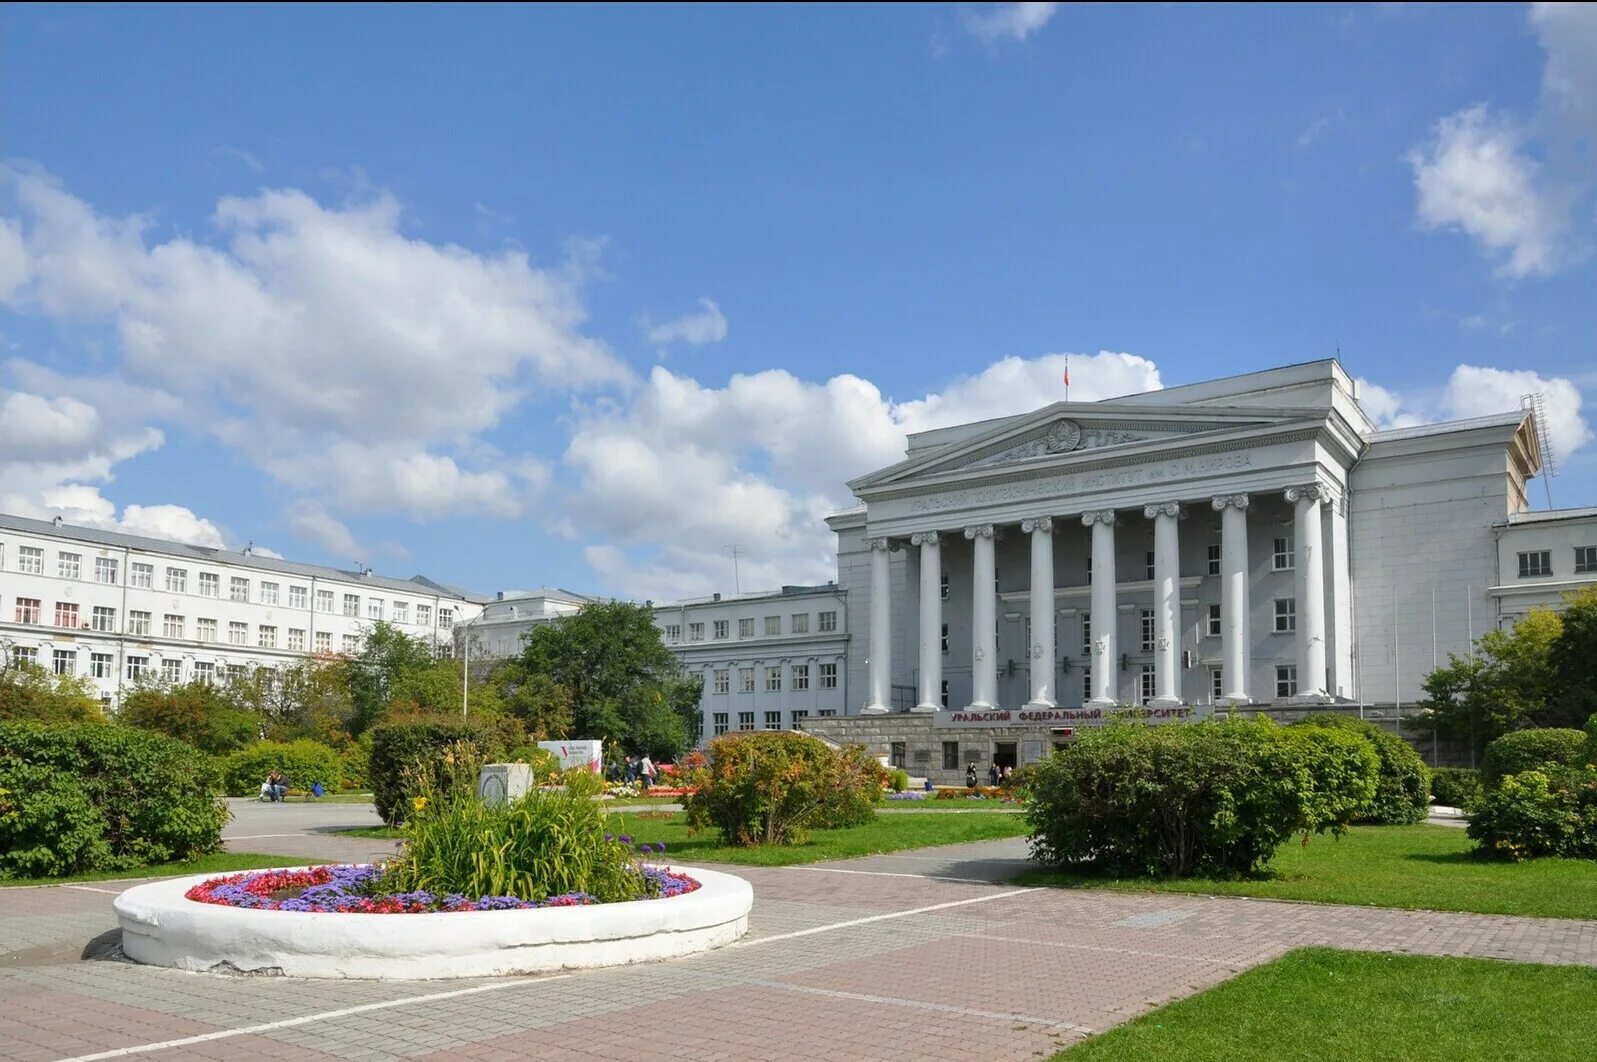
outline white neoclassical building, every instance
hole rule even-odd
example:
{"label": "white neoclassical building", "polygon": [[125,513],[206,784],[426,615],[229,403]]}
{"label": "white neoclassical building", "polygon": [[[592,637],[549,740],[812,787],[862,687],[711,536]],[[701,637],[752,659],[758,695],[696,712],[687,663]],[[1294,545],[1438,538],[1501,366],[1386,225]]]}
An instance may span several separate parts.
{"label": "white neoclassical building", "polygon": [[[1517,395],[1505,395],[1502,415],[1395,430],[1379,430],[1360,405],[1356,384],[1332,359],[1096,402],[1056,402],[1028,414],[912,434],[904,460],[849,483],[861,505],[832,517],[851,627],[867,634],[848,658],[859,716],[925,715],[933,731],[1014,728],[1014,742],[994,737],[979,758],[948,733],[941,752],[945,769],[990,756],[1021,763],[1044,753],[1049,737],[1133,704],[1161,716],[1185,716],[1214,705],[1412,704],[1431,665],[1512,613],[1512,602],[1555,597],[1544,584],[1594,578],[1586,548],[1597,543],[1597,511],[1529,515],[1526,482],[1541,469],[1537,427]],[[906,725],[859,722],[810,728],[834,736],[892,737]],[[1539,556],[1544,537],[1558,556],[1556,564]],[[896,760],[917,739],[890,742]],[[936,749],[921,749],[920,766],[937,763]]]}

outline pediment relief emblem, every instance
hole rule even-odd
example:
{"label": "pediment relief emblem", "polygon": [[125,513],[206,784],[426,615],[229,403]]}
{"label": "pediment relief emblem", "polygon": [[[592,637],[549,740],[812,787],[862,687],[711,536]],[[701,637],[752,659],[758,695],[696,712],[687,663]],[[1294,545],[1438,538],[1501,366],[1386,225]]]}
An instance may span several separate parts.
{"label": "pediment relief emblem", "polygon": [[966,463],[962,467],[979,468],[1081,451],[1145,441],[1169,434],[1161,432],[1152,433],[1084,427],[1078,421],[1064,419],[1051,422],[1043,432]]}

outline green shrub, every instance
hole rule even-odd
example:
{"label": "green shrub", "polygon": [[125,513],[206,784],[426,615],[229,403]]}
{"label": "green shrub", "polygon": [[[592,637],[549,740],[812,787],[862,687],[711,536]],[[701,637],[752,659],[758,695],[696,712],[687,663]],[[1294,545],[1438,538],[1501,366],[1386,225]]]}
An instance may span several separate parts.
{"label": "green shrub", "polygon": [[[189,859],[218,850],[228,809],[218,797],[223,785],[214,759],[175,739],[128,728],[105,725],[46,727],[36,724],[0,723],[0,760],[10,781],[0,782],[8,791],[0,853],[19,862],[0,867],[0,874],[19,873],[20,860],[53,874],[134,868],[145,865]],[[38,825],[59,814],[58,839]],[[85,840],[91,834],[101,839],[99,845]],[[29,854],[14,857],[15,846]]]}
{"label": "green shrub", "polygon": [[906,770],[901,769],[897,769],[892,772],[889,784],[893,792],[898,793],[904,792],[909,787],[909,776]]}
{"label": "green shrub", "polygon": [[1380,763],[1370,743],[1358,735],[1330,727],[1281,728],[1266,720],[1154,725],[1118,723],[1084,734],[1066,749],[1038,763],[1024,790],[1034,856],[1044,863],[1086,865],[1117,876],[1233,876],[1255,872],[1295,833],[1341,831],[1374,796]]}
{"label": "green shrub", "polygon": [[1431,771],[1431,794],[1437,804],[1457,808],[1468,808],[1481,798],[1484,790],[1478,770],[1466,768],[1439,767]]}
{"label": "green shrub", "polygon": [[419,764],[434,770],[434,787],[441,787],[447,765],[444,758],[450,747],[463,742],[470,748],[477,762],[495,762],[509,746],[501,730],[493,725],[460,719],[436,719],[383,724],[373,730],[368,773],[377,812],[389,823],[399,825],[405,820],[409,801],[406,773]]}
{"label": "green shrub", "polygon": [[335,792],[343,786],[344,759],[331,747],[305,738],[290,742],[259,741],[226,757],[223,770],[226,792],[231,796],[257,796],[263,783],[272,770],[280,771],[294,790],[309,790],[314,782],[321,782],[326,790]]}
{"label": "green shrub", "polygon": [[1583,760],[1586,764],[1597,765],[1597,713],[1588,719],[1583,728],[1586,738]]}
{"label": "green shrub", "polygon": [[1354,822],[1376,824],[1410,824],[1423,821],[1428,814],[1430,771],[1416,751],[1403,739],[1366,720],[1332,713],[1315,713],[1297,722],[1293,726],[1334,728],[1361,735],[1371,743],[1380,761],[1379,778],[1375,795],[1370,805],[1355,818]]}
{"label": "green shrub", "polygon": [[797,732],[764,731],[723,735],[710,742],[708,767],[690,773],[684,784],[697,790],[685,802],[689,821],[696,830],[714,826],[728,845],[802,844],[810,830],[860,825],[873,819],[888,776],[886,770],[859,745],[836,750],[816,738]]}
{"label": "green shrub", "polygon": [[1560,728],[1539,728],[1511,732],[1492,741],[1486,746],[1481,763],[1481,774],[1484,785],[1490,789],[1506,776],[1553,766],[1578,766],[1585,760],[1586,734],[1579,730]]}
{"label": "green shrub", "polygon": [[253,713],[238,707],[223,689],[197,679],[184,684],[168,685],[153,681],[142,682],[126,695],[117,713],[117,722],[177,738],[213,755],[224,756],[260,738],[259,721]]}
{"label": "green shrub", "polygon": [[522,745],[511,750],[507,755],[507,762],[528,764],[532,769],[532,774],[536,784],[547,784],[560,770],[560,759],[553,753],[536,745]]}
{"label": "green shrub", "polygon": [[346,744],[338,750],[342,763],[342,788],[347,791],[365,791],[369,785],[369,761],[371,745],[371,738],[369,734],[364,734],[359,738]]}
{"label": "green shrub", "polygon": [[476,799],[477,772],[483,762],[468,741],[446,747],[443,770],[419,769],[407,772],[406,784],[411,794],[403,849],[384,874],[383,888],[399,892],[424,890],[437,894],[460,893],[470,897],[511,895],[534,902],[568,892],[586,892],[607,903],[645,896],[646,885],[629,845],[605,832],[606,815],[601,804],[592,798],[601,784],[590,775],[564,789],[533,790],[511,802],[492,806]]}
{"label": "green shrub", "polygon": [[1481,855],[1515,861],[1542,856],[1562,856],[1597,860],[1597,770],[1588,767],[1572,768],[1557,766],[1502,776],[1497,785],[1488,789],[1474,810],[1466,831],[1478,844]]}

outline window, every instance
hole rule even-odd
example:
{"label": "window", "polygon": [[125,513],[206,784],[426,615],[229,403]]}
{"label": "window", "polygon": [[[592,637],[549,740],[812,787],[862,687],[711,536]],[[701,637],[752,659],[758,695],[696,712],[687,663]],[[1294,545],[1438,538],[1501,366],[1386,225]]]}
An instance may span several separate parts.
{"label": "window", "polygon": [[454,609],[450,608],[439,608],[438,622],[440,629],[450,630],[454,624]]}
{"label": "window", "polygon": [[1155,555],[1154,551],[1146,551],[1145,556],[1145,578],[1151,582],[1155,577]]}
{"label": "window", "polygon": [[249,597],[249,579],[241,577],[230,577],[230,601],[248,603]]}
{"label": "window", "polygon": [[681,626],[678,624],[671,624],[666,626],[665,630],[666,640],[669,643],[678,643],[681,639]]}
{"label": "window", "polygon": [[76,675],[77,655],[76,649],[53,649],[52,656],[52,670],[56,675],[71,676]]}
{"label": "window", "polygon": [[1222,637],[1222,606],[1218,604],[1209,604],[1207,614],[1207,633],[1209,637]]}
{"label": "window", "polygon": [[259,603],[276,606],[279,602],[279,584],[275,582],[262,581],[259,586]]}
{"label": "window", "polygon": [[392,618],[394,623],[409,623],[409,603],[402,601],[394,601],[392,607]]}
{"label": "window", "polygon": [[818,716],[823,718],[834,717],[838,714],[836,709],[820,709],[818,712]]}
{"label": "window", "polygon": [[152,615],[149,611],[129,610],[127,624],[127,633],[131,635],[147,636],[150,632]]}
{"label": "window", "polygon": [[307,588],[302,586],[291,585],[289,589],[289,606],[293,608],[302,609],[307,608],[308,596]]}
{"label": "window", "polygon": [[162,678],[167,682],[175,684],[181,682],[182,676],[182,659],[162,659]]}
{"label": "window", "polygon": [[343,615],[347,617],[359,617],[359,605],[360,599],[358,595],[350,594],[343,594]]}
{"label": "window", "polygon": [[201,572],[198,577],[198,591],[201,596],[216,598],[220,597],[220,577],[217,573]]}
{"label": "window", "polygon": [[808,709],[792,709],[792,719],[794,728],[798,730],[801,721],[807,718],[809,714]]}
{"label": "window", "polygon": [[957,741],[943,741],[942,746],[942,769],[947,770],[957,770],[959,766],[959,746]]}
{"label": "window", "polygon": [[109,679],[114,678],[114,672],[115,664],[113,655],[108,653],[91,653],[90,664],[90,676],[99,679]]}
{"label": "window", "polygon": [[165,571],[165,587],[168,592],[177,593],[186,593],[187,573],[186,569],[168,567]]}
{"label": "window", "polygon": [[79,607],[78,603],[57,602],[55,608],[54,625],[58,627],[76,629],[79,625]]}
{"label": "window", "polygon": [[1092,582],[1092,560],[1090,555],[1086,557],[1085,564],[1085,572],[1086,576],[1085,581],[1089,586]]}
{"label": "window", "polygon": [[804,634],[809,632],[809,616],[806,612],[805,614],[793,614],[790,618],[790,633],[795,634]]}
{"label": "window", "polygon": [[[753,618],[743,618],[738,620],[738,639],[753,638],[755,629]],[[719,631],[719,623],[717,623],[717,636],[715,637],[719,638],[723,636]]]}
{"label": "window", "polygon": [[229,643],[235,645],[247,645],[247,624],[243,622],[238,622],[234,621],[229,623]]}
{"label": "window", "polygon": [[837,689],[837,663],[824,663],[819,665],[819,680],[821,689]]}
{"label": "window", "polygon": [[97,606],[92,609],[91,629],[102,632],[115,632],[116,609],[111,607]]}
{"label": "window", "polygon": [[729,714],[724,712],[713,713],[713,731],[715,735],[721,735],[727,733],[729,728],[728,725]]}
{"label": "window", "polygon": [[163,618],[163,637],[174,639],[180,639],[184,637],[185,618],[181,615],[167,614]]}
{"label": "window", "polygon": [[1521,578],[1551,575],[1550,550],[1518,552],[1518,573]]}
{"label": "window", "polygon": [[1282,571],[1293,570],[1295,566],[1293,547],[1293,540],[1289,537],[1273,539],[1273,559],[1272,566],[1274,571]]}
{"label": "window", "polygon": [[741,693],[750,693],[754,692],[754,669],[751,667],[739,669],[739,687]]}
{"label": "window", "polygon": [[342,637],[341,645],[343,654],[353,655],[359,652],[359,635],[344,634]]}
{"label": "window", "polygon": [[704,640],[705,626],[704,622],[695,622],[689,624],[689,641],[697,642]]}
{"label": "window", "polygon": [[1141,652],[1154,652],[1156,639],[1155,632],[1155,614],[1153,609],[1142,609],[1140,613],[1141,645]]}
{"label": "window", "polygon": [[81,554],[61,552],[58,556],[58,577],[75,580],[80,578],[81,566]]}
{"label": "window", "polygon": [[728,694],[730,687],[730,674],[729,669],[715,669],[713,672],[713,691],[717,694]]}
{"label": "window", "polygon": [[1221,547],[1218,543],[1207,546],[1207,564],[1206,573],[1211,576],[1218,576],[1221,571]]}
{"label": "window", "polygon": [[24,598],[18,597],[15,603],[15,622],[22,624],[40,624],[40,617],[41,603],[40,599]]}
{"label": "window", "polygon": [[944,709],[949,708],[949,683],[946,679],[941,682],[941,704]]}
{"label": "window", "polygon": [[1296,631],[1295,599],[1275,599],[1274,604],[1274,633],[1292,633]]}
{"label": "window", "polygon": [[764,713],[765,730],[781,730],[781,711],[768,711]]}
{"label": "window", "polygon": [[1084,667],[1082,670],[1082,700],[1084,704],[1092,699],[1093,695],[1093,690],[1091,672],[1091,667]]}
{"label": "window", "polygon": [[1081,620],[1081,633],[1082,655],[1089,658],[1093,656],[1091,628],[1091,618],[1089,614],[1083,613]]}
{"label": "window", "polygon": [[328,653],[332,652],[332,636],[330,632],[322,631],[315,633],[314,639],[315,651],[319,653]]}
{"label": "window", "polygon": [[738,731],[753,731],[755,728],[754,723],[755,713],[752,711],[738,712],[738,717],[739,721],[738,726]]}
{"label": "window", "polygon": [[95,567],[96,581],[103,584],[115,585],[118,580],[118,562],[116,558],[96,557]]}
{"label": "window", "polygon": [[209,686],[214,684],[216,672],[216,665],[211,662],[197,662],[193,666],[193,677],[195,681]]}
{"label": "window", "polygon": [[949,637],[949,625],[945,623],[941,625],[941,650],[942,654],[946,655],[950,652]]}
{"label": "window", "polygon": [[10,649],[10,653],[13,660],[19,663],[37,664],[37,648],[29,647],[14,646]]}
{"label": "window", "polygon": [[907,742],[890,742],[890,748],[889,761],[892,768],[897,769],[903,769],[907,761]]}
{"label": "window", "polygon": [[1223,675],[1223,668],[1216,667],[1211,670],[1211,695],[1213,699],[1217,701],[1223,698],[1224,694]]}
{"label": "window", "polygon": [[791,672],[791,688],[795,691],[807,691],[809,687],[809,664],[792,665]]}
{"label": "window", "polygon": [[262,648],[275,648],[277,644],[277,630],[276,626],[268,625],[262,625],[258,627],[258,646]]}
{"label": "window", "polygon": [[1277,665],[1276,670],[1276,698],[1287,698],[1297,695],[1297,670],[1295,665]]}
{"label": "window", "polygon": [[126,663],[126,676],[129,681],[136,681],[149,671],[149,658],[144,656],[128,656]]}
{"label": "window", "polygon": [[781,620],[780,616],[767,616],[764,620],[764,633],[766,637],[775,637],[781,635]]}
{"label": "window", "polygon": [[40,575],[43,571],[43,548],[21,546],[18,552],[18,571],[22,573]]}
{"label": "window", "polygon": [[317,590],[315,593],[315,611],[322,613],[332,613],[334,606],[334,595],[332,591],[328,590]]}
{"label": "window", "polygon": [[777,692],[782,690],[782,673],[780,667],[766,667],[765,688],[767,692]]}
{"label": "window", "polygon": [[837,628],[837,613],[834,611],[823,611],[818,614],[818,621],[817,628],[819,632],[835,632]]}
{"label": "window", "polygon": [[148,589],[153,587],[153,578],[154,568],[153,564],[133,562],[131,566],[131,572],[128,586]]}
{"label": "window", "polygon": [[369,620],[380,621],[384,618],[384,602],[382,599],[370,598],[367,602],[367,617]]}
{"label": "window", "polygon": [[[713,621],[714,627],[714,638],[717,640],[726,640],[729,636],[730,624],[728,620],[718,620]],[[752,635],[752,627],[750,632]]]}
{"label": "window", "polygon": [[306,631],[301,629],[290,628],[287,633],[287,639],[286,648],[291,651],[304,651],[306,647]]}
{"label": "window", "polygon": [[1578,546],[1574,548],[1574,572],[1577,574],[1597,572],[1597,545],[1592,546]]}
{"label": "window", "polygon": [[432,605],[418,604],[416,611],[416,624],[429,628],[432,624]]}
{"label": "window", "polygon": [[228,664],[225,668],[227,677],[231,681],[237,681],[241,680],[246,676],[247,670],[244,665],[234,664]]}
{"label": "window", "polygon": [[1140,674],[1140,701],[1145,704],[1156,696],[1156,675],[1155,666],[1151,664],[1142,664]]}
{"label": "window", "polygon": [[947,573],[940,575],[940,598],[945,601],[950,599],[950,586],[949,577]]}
{"label": "window", "polygon": [[216,643],[218,636],[218,629],[217,620],[213,618],[199,618],[197,622],[196,636],[198,641],[209,643]]}

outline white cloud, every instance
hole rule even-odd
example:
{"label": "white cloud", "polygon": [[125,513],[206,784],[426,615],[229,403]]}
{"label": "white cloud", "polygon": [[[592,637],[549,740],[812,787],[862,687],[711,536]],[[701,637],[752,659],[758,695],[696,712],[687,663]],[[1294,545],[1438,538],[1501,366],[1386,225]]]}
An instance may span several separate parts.
{"label": "white cloud", "polygon": [[[933,395],[894,403],[869,381],[848,374],[813,383],[782,370],[736,375],[718,389],[658,366],[627,408],[595,411],[580,422],[563,460],[575,483],[567,505],[578,526],[599,531],[603,538],[586,555],[590,565],[615,590],[663,599],[731,588],[730,545],[739,546],[741,583],[746,588],[835,578],[835,548],[824,515],[851,502],[843,481],[903,459],[907,433],[1032,410],[1062,397],[1065,354],[1052,354],[1030,359],[1007,357]],[[1157,368],[1144,358],[1108,352],[1071,356],[1072,399],[1086,401],[1160,387]]]}
{"label": "white cloud", "polygon": [[1525,134],[1510,118],[1492,115],[1484,105],[1475,105],[1437,121],[1432,140],[1408,153],[1408,161],[1413,170],[1421,225],[1435,229],[1455,229],[1468,234],[1499,262],[1499,272],[1512,278],[1550,274],[1562,265],[1568,254],[1564,242],[1570,207],[1567,195],[1546,185],[1540,175],[1540,165],[1523,150]]}
{"label": "white cloud", "polygon": [[1444,387],[1434,393],[1403,396],[1362,379],[1358,380],[1360,404],[1380,428],[1399,428],[1447,420],[1463,419],[1509,412],[1520,408],[1521,396],[1538,392],[1543,395],[1550,444],[1559,462],[1582,449],[1597,438],[1582,412],[1583,396],[1576,382],[1566,377],[1550,377],[1528,370],[1509,370],[1461,364],[1454,369]]}
{"label": "white cloud", "polygon": [[347,564],[361,554],[361,547],[348,527],[314,502],[302,499],[289,507],[286,516],[290,531],[297,538],[314,543]]}
{"label": "white cloud", "polygon": [[1023,41],[1050,21],[1059,5],[1055,3],[1033,2],[991,4],[986,10],[966,12],[963,22],[967,32],[982,40],[991,42],[1006,38]]}
{"label": "white cloud", "polygon": [[1301,149],[1310,147],[1335,125],[1344,120],[1345,114],[1343,107],[1338,107],[1334,110],[1319,117],[1309,124],[1299,135],[1297,139],[1297,146]]}
{"label": "white cloud", "polygon": [[1549,55],[1543,75],[1543,104],[1554,118],[1570,121],[1576,129],[1588,136],[1597,135],[1597,5],[1586,3],[1536,3],[1531,5],[1531,21],[1540,43]]}
{"label": "white cloud", "polygon": [[679,341],[695,346],[724,341],[728,331],[727,320],[716,303],[708,297],[701,297],[698,301],[700,309],[664,323],[647,327],[647,338],[650,343],[657,346],[664,346]]}

